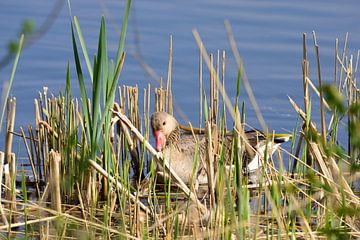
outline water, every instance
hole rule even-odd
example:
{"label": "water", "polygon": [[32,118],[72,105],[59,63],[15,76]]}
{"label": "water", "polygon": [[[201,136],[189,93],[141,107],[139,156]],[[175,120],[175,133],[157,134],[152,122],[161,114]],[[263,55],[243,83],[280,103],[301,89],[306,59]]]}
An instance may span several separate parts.
{"label": "water", "polygon": [[[224,1],[207,0],[191,1],[150,1],[140,0],[132,2],[132,7],[126,45],[127,56],[119,84],[138,85],[142,88],[149,84],[155,85],[159,82],[148,76],[133,55],[139,52],[146,63],[152,67],[158,76],[167,77],[169,35],[173,34],[173,89],[176,106],[184,112],[186,117],[181,117],[181,122],[191,121],[197,125],[199,108],[198,97],[198,49],[191,30],[197,28],[208,51],[216,53],[218,49],[227,51],[226,87],[229,95],[234,101],[237,70],[230,50],[224,26],[225,18],[231,22],[240,53],[244,61],[246,72],[263,115],[270,128],[279,131],[291,131],[295,126],[296,114],[290,105],[287,96],[291,96],[296,102],[302,105],[301,61],[302,57],[302,33],[307,32],[311,76],[313,82],[317,83],[313,44],[310,33],[315,29],[320,47],[322,77],[324,81],[333,81],[334,43],[337,36],[342,43],[346,32],[350,33],[348,52],[355,54],[360,45],[359,1],[351,0],[340,3],[334,0],[328,1],[240,1],[236,0]],[[64,89],[66,68],[68,60],[72,66],[72,90],[78,95],[78,87],[73,58],[68,6],[64,4],[55,22],[45,35],[22,53],[12,90],[12,94],[17,97],[17,126],[25,126],[34,120],[33,100],[45,84],[55,96]],[[87,45],[89,53],[94,54],[97,44],[100,19],[102,15],[106,16],[108,43],[112,56],[115,56],[125,1],[99,1],[79,0],[70,2],[72,14],[78,17]],[[0,1],[0,28],[3,32],[0,36],[0,57],[6,54],[6,47],[9,41],[16,38],[22,21],[26,19],[33,20],[37,27],[41,25],[55,3],[44,0],[30,1],[26,0]],[[240,99],[246,101],[247,111],[247,121],[251,126],[260,127],[244,91]],[[0,70],[0,79],[2,83],[10,77],[12,63]],[[175,115],[180,116],[180,111],[176,111]],[[319,115],[314,115],[315,121]]]}

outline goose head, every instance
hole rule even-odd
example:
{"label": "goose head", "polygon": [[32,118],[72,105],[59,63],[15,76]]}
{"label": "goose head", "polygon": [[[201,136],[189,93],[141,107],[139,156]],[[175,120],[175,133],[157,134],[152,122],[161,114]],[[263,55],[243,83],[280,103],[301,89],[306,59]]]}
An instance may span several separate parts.
{"label": "goose head", "polygon": [[171,135],[178,130],[179,126],[179,125],[175,118],[171,115],[165,112],[155,112],[151,117],[151,125],[156,144],[156,149],[158,152],[162,151],[167,144],[168,144],[171,139]]}

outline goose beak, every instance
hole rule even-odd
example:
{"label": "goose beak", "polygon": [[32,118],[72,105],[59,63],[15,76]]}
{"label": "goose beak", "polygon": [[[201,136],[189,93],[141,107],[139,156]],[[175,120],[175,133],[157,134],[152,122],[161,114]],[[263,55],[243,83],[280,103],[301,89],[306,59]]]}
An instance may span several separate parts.
{"label": "goose beak", "polygon": [[161,152],[164,146],[165,146],[166,140],[164,133],[162,131],[158,130],[159,131],[155,131],[154,134],[156,145],[156,150],[159,152]]}

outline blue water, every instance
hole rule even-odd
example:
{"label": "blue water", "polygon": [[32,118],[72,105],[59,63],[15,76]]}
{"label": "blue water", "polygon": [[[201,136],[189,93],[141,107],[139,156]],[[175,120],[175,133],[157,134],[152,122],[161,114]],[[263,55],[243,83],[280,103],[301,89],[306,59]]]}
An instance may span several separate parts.
{"label": "blue water", "polygon": [[[311,79],[317,83],[313,44],[311,33],[315,29],[320,47],[322,79],[326,82],[333,82],[334,54],[335,38],[339,38],[341,48],[346,32],[349,32],[348,51],[356,56],[356,52],[360,45],[360,35],[359,14],[360,4],[359,0],[339,1],[290,1],[286,0],[268,1],[241,1],[237,0],[225,1],[204,0],[192,1],[152,1],[138,0],[132,2],[130,19],[126,44],[127,58],[120,79],[120,84],[134,85],[138,84],[140,88],[146,87],[149,82],[153,86],[158,86],[158,80],[149,76],[134,57],[134,53],[140,53],[146,63],[153,68],[158,76],[167,77],[169,35],[173,34],[173,89],[176,106],[187,116],[180,115],[179,109],[175,113],[182,122],[191,121],[197,125],[199,108],[198,97],[198,49],[192,33],[193,28],[198,30],[208,51],[216,54],[218,49],[227,51],[226,74],[225,80],[228,94],[234,101],[237,70],[230,50],[223,20],[228,19],[231,23],[244,64],[247,75],[263,115],[269,127],[278,131],[290,131],[295,127],[296,115],[289,103],[287,96],[291,97],[302,106],[302,77],[301,70],[302,48],[302,33],[307,32]],[[66,67],[68,60],[72,66],[72,87],[74,94],[78,96],[78,87],[74,66],[69,19],[70,11],[65,2],[50,30],[40,39],[22,53],[11,93],[17,97],[17,126],[25,126],[33,121],[33,100],[45,84],[54,95],[64,90]],[[71,14],[78,17],[89,53],[94,54],[97,44],[100,19],[103,14],[106,18],[108,43],[112,56],[115,56],[125,1],[108,1],[79,0],[71,2]],[[22,21],[26,19],[34,20],[36,26],[40,26],[53,7],[56,1],[40,0],[0,1],[0,58],[6,54],[6,47],[9,41],[16,38]],[[241,99],[247,103],[247,123],[255,127],[259,125],[245,92],[242,91]],[[10,77],[12,63],[0,70],[0,78],[1,84]],[[314,120],[318,119],[316,97],[314,97]],[[204,64],[204,77],[208,80],[208,73]]]}

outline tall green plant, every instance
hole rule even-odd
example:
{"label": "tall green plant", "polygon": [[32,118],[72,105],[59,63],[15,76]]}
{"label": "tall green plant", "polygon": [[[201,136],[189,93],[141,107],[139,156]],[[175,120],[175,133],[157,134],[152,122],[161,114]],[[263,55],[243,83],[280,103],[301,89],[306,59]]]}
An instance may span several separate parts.
{"label": "tall green plant", "polygon": [[[98,156],[103,156],[101,157],[103,168],[107,170],[109,175],[111,171],[116,172],[110,168],[117,165],[111,162],[113,161],[111,148],[110,135],[109,135],[112,116],[111,108],[114,106],[115,93],[122,68],[124,63],[125,55],[123,48],[125,40],[129,13],[130,9],[131,0],[127,0],[122,26],[122,30],[119,42],[119,46],[115,62],[108,57],[106,35],[105,20],[103,16],[101,20],[97,52],[94,56],[92,65],[91,66],[86,47],[85,42],[83,38],[79,22],[76,17],[71,21],[72,39],[76,70],[79,84],[85,121],[86,135],[87,142],[89,142],[87,149],[80,159],[86,165],[81,169],[87,170],[88,159],[92,159],[96,161]],[[91,96],[88,95],[78,50],[76,34],[81,47],[90,77],[91,87]],[[96,203],[97,194],[95,182],[96,176],[95,170],[92,176],[93,178],[92,183],[93,203]],[[104,180],[103,185],[103,196],[106,197],[109,180]]]}
{"label": "tall green plant", "polygon": [[[112,114],[110,110],[113,105],[115,96],[115,91],[122,68],[124,62],[125,54],[123,50],[130,7],[131,0],[128,0],[125,10],[121,37],[120,37],[118,53],[115,65],[108,58],[106,38],[105,23],[104,17],[102,17],[101,22],[97,54],[94,56],[93,65],[91,66],[85,44],[77,18],[75,17],[71,23],[73,47],[77,74],[83,106],[87,131],[87,136],[90,143],[90,154],[91,159],[95,159],[97,155],[101,137],[102,135],[104,138],[104,144],[106,144],[107,131],[110,126],[110,121]],[[78,50],[75,34],[75,30],[81,46],[92,83],[92,94],[90,98],[87,92]],[[103,102],[101,102],[101,93],[103,96]]]}

